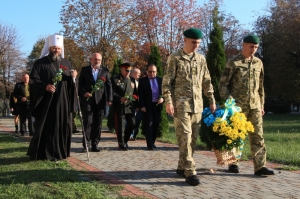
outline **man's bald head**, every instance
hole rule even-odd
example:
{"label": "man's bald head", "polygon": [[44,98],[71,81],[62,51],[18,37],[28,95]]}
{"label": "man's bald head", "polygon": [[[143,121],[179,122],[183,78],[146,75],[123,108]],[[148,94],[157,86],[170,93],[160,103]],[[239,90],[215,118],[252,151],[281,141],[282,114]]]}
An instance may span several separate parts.
{"label": "man's bald head", "polygon": [[133,68],[132,72],[131,70],[131,77],[136,78],[134,79],[139,79],[141,74],[141,73],[140,69],[136,68]]}

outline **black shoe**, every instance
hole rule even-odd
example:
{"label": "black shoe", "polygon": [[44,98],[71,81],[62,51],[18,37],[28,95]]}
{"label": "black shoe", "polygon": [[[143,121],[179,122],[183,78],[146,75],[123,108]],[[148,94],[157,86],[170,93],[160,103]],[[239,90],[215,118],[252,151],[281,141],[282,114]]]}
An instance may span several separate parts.
{"label": "black shoe", "polygon": [[254,172],[254,175],[260,176],[263,175],[275,175],[274,171],[272,170],[267,169],[269,168],[263,167],[259,170]]}
{"label": "black shoe", "polygon": [[184,175],[185,170],[183,170],[177,169],[176,172],[177,174],[183,176],[185,179],[185,173]]}
{"label": "black shoe", "polygon": [[184,171],[186,170],[183,170],[177,169],[176,172],[179,176],[180,175],[184,174]]}
{"label": "black shoe", "polygon": [[239,169],[238,165],[229,165],[228,170],[229,168],[229,172],[234,173],[239,173],[240,172]]}
{"label": "black shoe", "polygon": [[76,129],[77,130],[73,130],[73,134],[77,133],[81,132],[80,131]]}
{"label": "black shoe", "polygon": [[147,147],[149,148],[147,149],[152,151],[156,149],[153,147]]}
{"label": "black shoe", "polygon": [[92,147],[91,150],[91,152],[100,152],[100,149],[97,147]]}
{"label": "black shoe", "polygon": [[155,148],[157,148],[155,144],[153,144],[153,148],[157,149]]}
{"label": "black shoe", "polygon": [[129,149],[127,147],[123,147],[121,146],[119,147],[121,151],[127,151]]}
{"label": "black shoe", "polygon": [[197,175],[194,175],[186,177],[186,181],[189,185],[196,186],[200,184],[200,180]]}

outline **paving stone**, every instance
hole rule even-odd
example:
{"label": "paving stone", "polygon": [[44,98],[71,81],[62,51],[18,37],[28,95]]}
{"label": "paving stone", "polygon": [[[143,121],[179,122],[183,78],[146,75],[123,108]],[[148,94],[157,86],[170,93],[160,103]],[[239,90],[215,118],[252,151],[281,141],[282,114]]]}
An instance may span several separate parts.
{"label": "paving stone", "polygon": [[[118,150],[117,145],[116,135],[111,133],[102,132],[99,147],[101,151],[97,153],[90,152],[90,161],[87,161],[87,154],[81,153],[82,147],[81,141],[82,135],[78,134],[73,134],[71,150],[71,158],[67,159],[71,163],[96,173],[94,174],[106,182],[125,185],[124,195],[133,194],[150,198],[189,198],[264,198],[299,198],[300,182],[300,172],[276,170],[280,165],[268,162],[267,167],[275,169],[275,176],[259,177],[254,175],[253,164],[251,161],[243,161],[239,164],[241,173],[237,174],[228,173],[226,165],[222,167],[217,165],[215,156],[212,151],[195,151],[194,158],[196,163],[197,171],[201,184],[197,186],[190,186],[186,183],[184,178],[176,174],[178,158],[178,147],[175,145],[157,142],[158,151],[147,151],[145,140],[129,141],[129,151],[122,151]],[[14,131],[13,118],[0,120],[0,132]]]}

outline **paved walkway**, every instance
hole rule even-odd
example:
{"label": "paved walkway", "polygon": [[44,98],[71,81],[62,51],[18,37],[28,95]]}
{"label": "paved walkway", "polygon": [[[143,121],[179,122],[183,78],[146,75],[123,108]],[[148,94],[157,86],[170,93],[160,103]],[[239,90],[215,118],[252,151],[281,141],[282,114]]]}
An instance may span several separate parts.
{"label": "paved walkway", "polygon": [[[300,198],[300,172],[285,171],[275,170],[276,176],[260,177],[253,175],[253,164],[249,161],[244,161],[240,163],[241,174],[233,174],[227,172],[227,167],[223,167],[216,165],[216,159],[212,151],[196,151],[194,155],[196,163],[198,175],[201,181],[201,185],[194,187],[187,184],[184,178],[178,176],[175,172],[177,166],[178,156],[178,149],[176,145],[164,143],[155,143],[159,150],[153,151],[148,151],[144,140],[132,141],[129,142],[130,151],[118,151],[116,137],[114,134],[103,132],[101,141],[99,145],[102,152],[96,153],[90,152],[90,161],[87,161],[87,157],[86,153],[81,153],[82,148],[81,143],[81,134],[74,134],[72,141],[71,157],[67,159],[76,169],[90,171],[95,178],[106,183],[111,184],[123,185],[125,188],[121,193],[122,195],[133,196],[143,196],[149,198],[232,198],[268,198],[272,199],[279,198]],[[0,131],[12,131],[13,127],[12,118],[6,119],[1,118],[0,125]],[[268,163],[268,167],[275,169],[282,165]],[[23,140],[30,140],[30,137],[24,137]]]}

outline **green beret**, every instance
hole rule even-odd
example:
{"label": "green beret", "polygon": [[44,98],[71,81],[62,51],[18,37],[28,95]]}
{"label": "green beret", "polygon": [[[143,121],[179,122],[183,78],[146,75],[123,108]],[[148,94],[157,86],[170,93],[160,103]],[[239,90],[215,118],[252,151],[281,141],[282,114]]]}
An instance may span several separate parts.
{"label": "green beret", "polygon": [[201,30],[193,28],[191,28],[189,29],[184,31],[184,33],[183,33],[185,37],[189,38],[198,39],[202,39],[202,34]]}
{"label": "green beret", "polygon": [[245,37],[244,36],[243,42],[248,43],[259,44],[260,40],[258,36],[254,35],[249,35]]}

